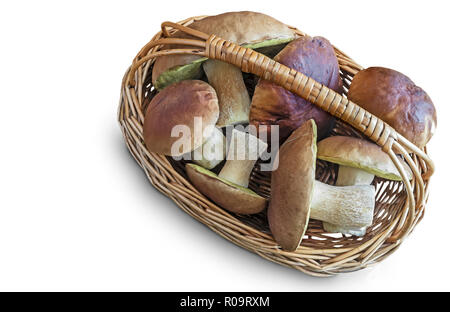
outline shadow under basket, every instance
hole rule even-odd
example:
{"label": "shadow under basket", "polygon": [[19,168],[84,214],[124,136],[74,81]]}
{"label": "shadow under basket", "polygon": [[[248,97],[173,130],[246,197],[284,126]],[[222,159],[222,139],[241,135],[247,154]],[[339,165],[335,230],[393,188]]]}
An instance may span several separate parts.
{"label": "shadow under basket", "polygon": [[[428,182],[435,168],[425,149],[419,149],[385,123],[345,97],[354,75],[363,68],[335,47],[344,85],[345,95],[338,94],[303,74],[284,66],[253,50],[244,48],[215,36],[204,34],[186,27],[201,16],[187,19],[178,23],[164,22],[162,28],[138,54],[123,78],[118,116],[119,123],[129,150],[146,174],[153,186],[170,198],[184,211],[226,239],[269,260],[315,276],[327,276],[359,270],[379,262],[394,252],[422,218],[428,196]],[[184,162],[148,151],[143,140],[143,124],[146,107],[156,93],[151,81],[152,66],[156,57],[162,55],[186,53],[221,60],[238,66],[245,72],[259,76],[278,84],[327,111],[338,119],[331,135],[345,135],[366,138],[380,145],[391,158],[404,179],[400,181],[392,181],[376,178],[373,183],[376,188],[376,205],[373,223],[363,237],[324,232],[321,221],[311,220],[301,244],[295,252],[287,252],[281,249],[273,239],[268,226],[266,212],[255,215],[236,215],[221,208],[204,196],[191,184],[186,175]],[[267,199],[270,195],[270,172],[259,172],[258,165],[252,173],[249,187]],[[337,166],[318,159],[316,174],[318,180],[330,184],[335,184]],[[413,179],[408,182],[405,170],[398,161],[397,154],[411,167]],[[172,36],[177,30],[188,34],[196,39],[176,39]],[[160,50],[162,44],[186,45],[186,48]],[[306,36],[303,32],[296,29],[298,36]]]}

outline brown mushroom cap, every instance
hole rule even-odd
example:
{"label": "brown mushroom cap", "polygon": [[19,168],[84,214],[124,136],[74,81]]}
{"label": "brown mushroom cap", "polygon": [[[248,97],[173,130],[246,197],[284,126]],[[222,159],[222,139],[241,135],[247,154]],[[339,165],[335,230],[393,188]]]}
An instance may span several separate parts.
{"label": "brown mushroom cap", "polygon": [[234,213],[245,214],[253,214],[258,213],[264,210],[267,204],[267,200],[249,189],[243,187],[221,178],[214,173],[200,166],[192,164],[187,164],[185,169],[190,180],[199,191],[223,208]]}
{"label": "brown mushroom cap", "polygon": [[[215,90],[208,84],[202,81],[196,80],[187,80],[172,85],[163,90],[154,97],[150,103],[147,109],[144,122],[143,136],[147,147],[150,151],[161,154],[175,156],[179,156],[192,151],[199,147],[213,134],[212,127],[216,124],[219,114],[219,109],[217,96]],[[190,128],[191,136],[183,136],[181,139],[192,149],[187,150],[183,147],[175,153],[172,153],[172,144],[181,138],[171,136],[173,127],[179,125],[184,125]],[[194,117],[200,117],[202,122],[202,126],[201,130],[203,135],[194,135]],[[204,129],[211,129],[209,136]]]}
{"label": "brown mushroom cap", "polygon": [[[214,16],[210,16],[203,19],[194,21],[189,27],[209,35],[214,34],[223,39],[231,41],[254,49],[259,47],[270,46],[288,42],[294,39],[296,36],[294,29],[267,15],[261,13],[246,11],[240,12],[229,12]],[[158,57],[155,62],[152,74],[152,81],[156,88],[160,89],[164,87],[172,81],[176,81],[180,79],[191,79],[201,72],[201,57],[193,55],[173,55]],[[178,32],[173,36],[184,38],[189,36]],[[198,66],[185,67],[185,65],[194,63]],[[164,78],[160,75],[164,73],[168,73]],[[169,69],[175,69],[169,73]],[[178,47],[172,45],[171,48]]]}
{"label": "brown mushroom cap", "polygon": [[[250,112],[250,123],[256,126],[263,125],[279,125],[280,138],[280,142],[287,138],[293,130],[309,119],[314,119],[317,125],[318,135],[319,139],[325,137],[334,126],[335,120],[331,115],[308,101],[276,84],[263,79],[260,79],[253,96]],[[339,74],[339,65],[333,47],[327,39],[320,37],[310,37],[306,36],[295,40],[290,43],[279,53],[275,56],[275,60],[308,76],[336,91],[342,93],[342,81]]]}
{"label": "brown mushroom cap", "polygon": [[417,86],[406,76],[401,73],[391,69],[379,67],[371,67],[357,73],[354,77],[348,93],[348,98],[368,111],[386,122],[407,139],[420,148],[424,147],[430,139],[433,134],[436,127],[436,113],[435,108],[430,98],[423,89]]}
{"label": "brown mushroom cap", "polygon": [[293,132],[281,147],[277,155],[279,162],[278,168],[272,172],[271,189],[271,199],[268,210],[268,218],[271,231],[275,239],[285,250],[292,251],[298,247],[307,228],[309,218],[315,178],[316,152],[316,126],[313,120],[305,121],[302,126]]}
{"label": "brown mushroom cap", "polygon": [[[360,169],[380,177],[391,180],[402,180],[400,173],[388,155],[388,154],[383,151],[380,146],[366,140],[354,137],[342,136],[332,136],[319,141],[317,145],[317,158],[337,164]],[[404,164],[404,168],[409,177],[411,177],[412,173],[409,167],[401,159],[401,163]]]}

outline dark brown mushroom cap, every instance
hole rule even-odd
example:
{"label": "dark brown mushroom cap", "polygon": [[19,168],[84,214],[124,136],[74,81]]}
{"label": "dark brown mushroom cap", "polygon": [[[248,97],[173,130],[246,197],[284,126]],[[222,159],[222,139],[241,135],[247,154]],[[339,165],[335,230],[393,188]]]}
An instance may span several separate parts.
{"label": "dark brown mushroom cap", "polygon": [[[314,119],[317,125],[319,139],[325,137],[335,124],[335,120],[331,115],[320,108],[278,85],[263,79],[261,79],[255,89],[250,110],[250,123],[256,126],[265,125],[279,125],[280,138],[280,142],[287,138],[291,133],[303,123],[310,119]],[[310,37],[306,36],[295,40],[288,44],[280,53],[275,56],[275,60],[308,76],[325,85],[339,93],[342,93],[342,81],[339,74],[339,67],[336,55],[331,44],[327,39],[320,37]]]}
{"label": "dark brown mushroom cap", "polygon": [[292,251],[298,247],[307,228],[310,212],[310,206],[312,199],[315,176],[316,154],[316,126],[314,120],[309,120],[291,134],[281,147],[277,155],[278,159],[278,168],[272,172],[271,189],[271,199],[268,210],[268,218],[271,231],[275,239],[285,250]]}
{"label": "dark brown mushroom cap", "polygon": [[[215,91],[210,85],[205,82],[197,80],[188,80],[173,84],[160,92],[150,102],[146,112],[143,129],[144,140],[148,149],[155,153],[173,156],[179,156],[192,151],[201,146],[209,137],[214,132],[212,127],[216,124],[219,114],[219,109],[217,96]],[[179,137],[172,137],[172,129],[180,124],[188,127],[191,135]],[[201,134],[194,135],[194,117],[200,117],[202,122]],[[184,145],[176,152],[171,151],[173,144],[179,140],[187,145],[184,149]],[[205,132],[206,127],[211,130],[209,134]],[[182,135],[175,133],[175,135]]]}
{"label": "dark brown mushroom cap", "polygon": [[201,193],[209,198],[221,207],[232,212],[242,214],[254,214],[262,211],[266,208],[267,200],[249,189],[243,187],[221,178],[214,173],[200,166],[192,164],[187,164],[185,169],[190,180],[193,184]]}
{"label": "dark brown mushroom cap", "polygon": [[361,71],[355,75],[351,84],[348,94],[349,99],[376,116],[382,119],[408,140],[420,148],[424,147],[433,135],[436,127],[436,113],[435,108],[430,98],[424,90],[414,84],[412,80],[401,73],[391,69],[379,67],[372,67]]}

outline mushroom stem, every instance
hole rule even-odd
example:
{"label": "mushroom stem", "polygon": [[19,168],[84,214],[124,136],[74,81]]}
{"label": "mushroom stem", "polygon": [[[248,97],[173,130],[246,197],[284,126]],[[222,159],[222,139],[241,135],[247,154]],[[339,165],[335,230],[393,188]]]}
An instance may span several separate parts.
{"label": "mushroom stem", "polygon": [[343,186],[339,187],[333,186],[315,180],[310,213],[311,218],[323,221],[345,228],[359,228],[367,226],[372,223],[375,204],[375,188],[370,185]]}
{"label": "mushroom stem", "polygon": [[343,165],[340,165],[338,171],[338,176],[336,182],[336,186],[362,185],[370,185],[374,178],[374,174],[368,172],[361,169]]}
{"label": "mushroom stem", "polygon": [[218,127],[224,127],[229,125],[240,124],[249,122],[249,114],[251,101],[243,79],[241,69],[233,65],[217,60],[208,60],[203,65],[203,67],[209,82],[213,87],[216,90],[219,101],[220,112],[217,124]]}
{"label": "mushroom stem", "polygon": [[233,183],[248,188],[249,178],[256,161],[267,148],[267,143],[248,133],[232,129],[232,135],[226,162],[218,176]]}
{"label": "mushroom stem", "polygon": [[203,145],[192,152],[192,158],[193,162],[207,169],[212,169],[224,160],[226,152],[226,140],[221,130],[215,127],[214,128],[213,133]]}

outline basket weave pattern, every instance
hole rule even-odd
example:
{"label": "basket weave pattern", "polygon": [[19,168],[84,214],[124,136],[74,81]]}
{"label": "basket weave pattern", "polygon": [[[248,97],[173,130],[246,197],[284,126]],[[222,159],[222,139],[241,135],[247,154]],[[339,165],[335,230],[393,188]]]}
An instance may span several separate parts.
{"label": "basket weave pattern", "polygon": [[[176,23],[164,22],[161,31],[138,53],[123,79],[118,119],[128,148],[153,185],[172,200],[187,213],[226,239],[271,261],[317,276],[327,276],[361,269],[382,260],[398,248],[403,240],[422,218],[428,194],[428,181],[434,170],[434,166],[425,149],[421,150],[407,140],[384,122],[341,95],[314,80],[259,53],[214,36],[207,35],[187,27],[191,22],[204,17],[195,17]],[[365,236],[360,238],[346,235],[324,233],[320,221],[311,220],[301,246],[294,252],[283,251],[274,241],[269,231],[265,213],[252,216],[242,216],[229,213],[216,205],[196,190],[190,183],[184,171],[184,162],[177,162],[169,157],[152,153],[147,150],[143,141],[143,124],[146,107],[156,93],[151,83],[151,68],[156,57],[170,54],[191,54],[220,60],[236,65],[244,72],[251,73],[267,79],[304,98],[340,119],[332,134],[366,137],[381,146],[393,161],[403,178],[401,182],[376,179],[376,206],[373,224],[368,228]],[[335,47],[344,85],[347,92],[353,76],[363,68]],[[258,172],[257,165],[251,177],[250,188],[268,198],[270,194],[270,172]],[[337,173],[335,165],[317,160],[317,179],[323,182],[333,184]],[[413,172],[413,179],[408,182],[405,170],[398,160],[396,154],[405,160]],[[172,37],[176,30],[189,34],[196,39],[181,39]],[[160,50],[166,44],[184,45],[186,48]],[[296,30],[298,36],[305,36],[303,32]]]}

